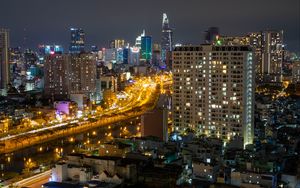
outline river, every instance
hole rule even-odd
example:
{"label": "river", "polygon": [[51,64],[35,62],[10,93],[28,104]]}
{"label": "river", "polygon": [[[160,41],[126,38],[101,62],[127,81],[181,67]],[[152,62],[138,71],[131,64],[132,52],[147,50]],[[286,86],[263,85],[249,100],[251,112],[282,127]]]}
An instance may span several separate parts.
{"label": "river", "polygon": [[[70,153],[84,150],[89,149],[89,146],[100,143],[110,138],[114,137],[114,138],[127,136],[131,136],[137,134],[137,127],[140,123],[140,118],[133,118],[133,119],[125,121],[111,125],[98,127],[82,133],[63,138],[56,139],[46,143],[40,144],[16,151],[11,153],[5,154],[0,154],[0,179],[5,179],[17,176],[33,170],[38,171],[41,169],[48,168],[60,159]],[[123,131],[125,126],[127,132]]]}

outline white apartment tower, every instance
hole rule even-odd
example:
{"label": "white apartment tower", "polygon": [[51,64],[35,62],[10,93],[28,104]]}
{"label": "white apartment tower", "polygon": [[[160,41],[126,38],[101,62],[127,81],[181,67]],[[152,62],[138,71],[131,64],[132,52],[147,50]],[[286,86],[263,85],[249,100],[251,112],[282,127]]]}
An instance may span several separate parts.
{"label": "white apartment tower", "polygon": [[247,46],[225,46],[203,45],[200,46],[188,46],[176,47],[172,54],[173,62],[173,87],[174,91],[172,101],[173,99],[173,125],[176,130],[184,130],[188,127],[194,129],[197,133],[209,136],[215,136],[227,141],[236,136],[242,137],[244,141],[244,146],[253,142],[254,128],[254,83],[255,74],[252,49]]}

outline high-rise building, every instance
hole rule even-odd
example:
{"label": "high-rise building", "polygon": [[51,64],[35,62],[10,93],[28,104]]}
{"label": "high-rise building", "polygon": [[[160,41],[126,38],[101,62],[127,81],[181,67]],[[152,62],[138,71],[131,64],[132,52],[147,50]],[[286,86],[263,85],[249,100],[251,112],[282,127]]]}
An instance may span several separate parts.
{"label": "high-rise building", "polygon": [[162,31],[161,46],[162,52],[161,54],[162,58],[161,58],[164,63],[166,60],[166,53],[172,51],[173,43],[173,32],[169,25],[169,20],[166,13],[163,14],[162,27]]}
{"label": "high-rise building", "polygon": [[141,37],[141,59],[147,62],[150,62],[152,58],[152,37],[150,36],[145,36]]}
{"label": "high-rise building", "polygon": [[84,52],[85,44],[85,34],[83,30],[84,29],[78,28],[72,28],[70,29],[71,35],[71,40],[70,47],[69,49],[70,53],[79,53]]}
{"label": "high-rise building", "polygon": [[188,46],[176,47],[172,53],[173,61],[173,88],[174,90],[172,98],[173,123],[175,130],[185,130],[187,127],[195,130],[200,134],[204,134],[208,136],[215,136],[227,141],[236,136],[243,137],[244,145],[253,143],[254,105],[254,90],[255,86],[254,77],[255,76],[252,49],[247,46],[225,46],[203,45],[201,46]]}
{"label": "high-rise building", "polygon": [[129,62],[130,65],[135,65],[133,66],[139,65],[140,53],[140,49],[137,47],[130,47]]}
{"label": "high-rise building", "polygon": [[45,56],[43,55],[56,54],[61,54],[63,53],[63,49],[62,45],[40,45],[38,46],[39,52],[39,54]]}
{"label": "high-rise building", "polygon": [[205,30],[204,41],[206,44],[212,44],[215,40],[217,35],[218,37],[219,33],[219,28],[217,27],[210,27],[206,32]]}
{"label": "high-rise building", "polygon": [[130,48],[127,47],[123,48],[123,62],[124,64],[128,64],[129,62],[129,49]]}
{"label": "high-rise building", "polygon": [[138,47],[140,50],[141,46],[141,39],[144,35],[145,37],[145,30],[142,30],[144,31],[140,34],[142,35],[139,35],[136,39],[135,43],[135,47]]}
{"label": "high-rise building", "polygon": [[161,45],[156,43],[153,44],[152,53],[152,64],[156,67],[162,66],[165,64],[162,62],[161,51],[162,53]]}
{"label": "high-rise building", "polygon": [[44,72],[44,92],[45,96],[50,97],[53,99],[67,99],[69,94],[70,88],[69,76],[71,57],[69,54],[53,54],[45,57]]}
{"label": "high-rise building", "polygon": [[123,48],[119,48],[117,49],[116,50],[116,61],[117,63],[122,64],[123,62]]}
{"label": "high-rise building", "polygon": [[82,53],[83,54],[73,55],[71,57],[71,65],[69,74],[70,84],[70,93],[73,94],[85,94],[88,98],[93,99],[93,97],[96,91],[96,57],[94,54]]}
{"label": "high-rise building", "polygon": [[262,31],[249,34],[250,40],[250,45],[255,49],[256,69],[257,75],[260,80],[275,82],[280,82],[282,75],[282,65],[284,52],[283,37],[283,31]]}
{"label": "high-rise building", "polygon": [[79,54],[72,54],[74,55],[66,54],[55,54],[46,56],[44,68],[45,72],[45,95],[54,99],[68,99],[71,94],[83,94],[91,99],[96,91],[96,58],[94,54],[88,54],[83,53]]}
{"label": "high-rise building", "polygon": [[104,53],[104,61],[107,62],[116,63],[117,57],[117,49],[113,48],[109,48],[111,49],[103,49]]}
{"label": "high-rise building", "polygon": [[121,48],[125,47],[125,40],[123,39],[114,39],[116,40],[111,40],[110,43],[110,48]]}
{"label": "high-rise building", "polygon": [[250,45],[253,47],[254,51],[255,63],[256,61],[255,67],[256,77],[258,77],[260,81],[262,78],[262,59],[263,49],[264,43],[262,39],[262,32],[253,32],[249,34],[250,41]]}
{"label": "high-rise building", "polygon": [[300,60],[298,61],[293,62],[292,73],[292,82],[295,83],[300,83]]}
{"label": "high-rise building", "polygon": [[[9,31],[5,29],[1,29],[0,27],[0,91],[4,91],[7,87],[9,83],[10,80],[9,75],[9,36]],[[0,93],[1,95],[1,92]]]}

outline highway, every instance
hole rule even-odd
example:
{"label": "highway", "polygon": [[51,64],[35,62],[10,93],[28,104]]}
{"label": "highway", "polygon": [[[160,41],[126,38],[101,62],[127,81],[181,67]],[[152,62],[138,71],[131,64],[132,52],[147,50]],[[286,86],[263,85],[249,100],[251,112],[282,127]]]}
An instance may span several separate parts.
{"label": "highway", "polygon": [[44,184],[49,181],[49,179],[51,175],[51,170],[49,170],[44,172],[33,176],[19,181],[9,185],[3,187],[5,188],[9,188],[10,186],[17,187],[24,187],[35,188],[39,188]]}
{"label": "highway", "polygon": [[[82,118],[76,118],[48,126],[25,132],[7,136],[0,138],[0,143],[4,143],[5,147],[0,152],[9,152],[29,146],[35,144],[50,140],[49,137],[62,136],[75,133],[79,131],[80,126],[85,129],[92,128],[106,124],[124,120],[131,118],[135,116],[140,115],[148,110],[150,110],[149,106],[155,106],[150,103],[154,103],[159,94],[157,90],[157,85],[166,82],[167,84],[170,80],[170,77],[160,76],[154,77],[143,77],[135,80],[133,84],[125,88],[125,91],[122,91],[119,96],[123,96],[116,99],[116,101],[108,108],[99,113],[91,115],[89,114]],[[98,121],[95,123],[90,123],[87,121],[89,116]],[[56,133],[52,135],[45,135],[51,131]],[[58,134],[61,130],[65,131],[62,134]]]}

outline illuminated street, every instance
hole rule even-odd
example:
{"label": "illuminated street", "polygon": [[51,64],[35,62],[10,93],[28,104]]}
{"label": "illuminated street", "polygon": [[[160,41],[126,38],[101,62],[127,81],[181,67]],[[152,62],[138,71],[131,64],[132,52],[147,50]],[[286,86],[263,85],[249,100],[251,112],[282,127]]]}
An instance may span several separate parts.
{"label": "illuminated street", "polygon": [[[134,83],[126,88],[123,94],[125,93],[125,97],[117,99],[110,107],[106,109],[101,112],[91,112],[82,118],[77,118],[63,122],[58,123],[53,125],[26,132],[20,133],[15,135],[11,135],[0,138],[0,141],[6,146],[1,148],[0,152],[4,153],[13,151],[20,148],[27,147],[34,144],[40,143],[56,138],[77,133],[83,130],[87,130],[95,127],[110,124],[118,121],[122,121],[142,114],[146,111],[154,107],[157,98],[159,94],[157,90],[157,83],[162,84],[165,82],[170,85],[170,75],[164,75],[162,76],[157,76],[153,78],[147,77],[136,79]],[[88,116],[92,115],[92,118],[96,120],[96,121],[92,123],[88,121]],[[50,130],[52,134],[48,136]],[[53,135],[53,131],[57,131],[54,133]]]}

